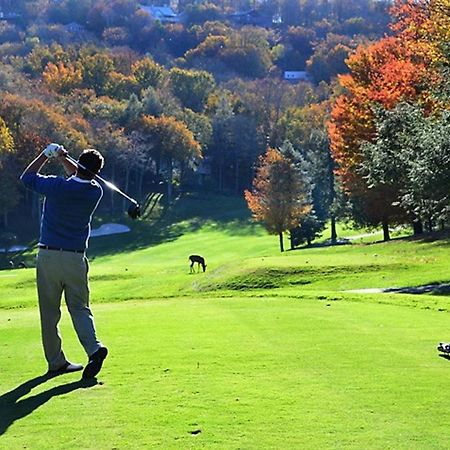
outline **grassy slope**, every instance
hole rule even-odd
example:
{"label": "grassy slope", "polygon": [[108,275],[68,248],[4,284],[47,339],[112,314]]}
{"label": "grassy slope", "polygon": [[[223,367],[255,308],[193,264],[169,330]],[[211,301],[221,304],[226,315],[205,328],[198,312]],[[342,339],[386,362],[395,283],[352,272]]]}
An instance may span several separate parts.
{"label": "grassy slope", "polygon": [[[197,200],[185,201],[166,222],[136,224],[133,234],[93,240],[92,287],[94,306],[100,335],[112,350],[97,387],[82,389],[75,374],[37,385],[28,393],[26,386],[6,395],[44,370],[36,309],[15,310],[7,308],[35,305],[34,270],[0,271],[0,327],[2,362],[0,382],[0,448],[172,448],[285,448],[288,444],[292,448],[446,448],[450,398],[441,382],[447,378],[448,362],[435,356],[434,343],[450,334],[448,315],[438,311],[450,309],[449,297],[383,294],[359,295],[341,291],[358,287],[403,286],[448,280],[448,241],[430,242],[394,241],[390,243],[304,249],[278,255],[277,240],[245,221],[245,210],[223,200],[211,202],[206,220],[198,220],[200,204]],[[84,357],[65,313],[63,320],[64,347],[72,359],[82,361]],[[207,274],[189,275],[187,255],[196,252],[206,255],[208,264]],[[126,248],[126,252],[108,255],[108,248]],[[58,439],[54,437],[54,425],[58,425]],[[153,299],[148,302],[130,300]]]}

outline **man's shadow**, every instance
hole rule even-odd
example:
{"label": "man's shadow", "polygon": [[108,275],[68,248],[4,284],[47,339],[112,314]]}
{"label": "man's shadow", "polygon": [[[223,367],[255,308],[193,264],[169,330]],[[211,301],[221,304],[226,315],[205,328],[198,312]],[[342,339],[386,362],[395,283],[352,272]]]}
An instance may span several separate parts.
{"label": "man's shadow", "polygon": [[0,436],[4,434],[7,430],[15,421],[25,417],[54,397],[60,395],[66,394],[78,389],[87,388],[91,387],[97,384],[96,378],[86,380],[82,379],[78,381],[60,385],[25,399],[19,400],[24,396],[29,393],[32,389],[49,380],[54,377],[47,375],[41,375],[25,382],[14,389],[0,396]]}

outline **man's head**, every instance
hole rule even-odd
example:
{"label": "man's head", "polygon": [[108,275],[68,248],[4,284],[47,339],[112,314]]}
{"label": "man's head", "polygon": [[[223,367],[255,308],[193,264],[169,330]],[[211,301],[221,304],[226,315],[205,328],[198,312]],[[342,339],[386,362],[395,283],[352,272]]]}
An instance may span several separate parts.
{"label": "man's head", "polygon": [[95,175],[99,173],[102,168],[104,164],[104,159],[102,155],[98,151],[94,149],[85,149],[81,154],[78,160],[79,164],[86,168],[86,170],[78,166],[77,175],[83,178],[88,179],[94,179]]}

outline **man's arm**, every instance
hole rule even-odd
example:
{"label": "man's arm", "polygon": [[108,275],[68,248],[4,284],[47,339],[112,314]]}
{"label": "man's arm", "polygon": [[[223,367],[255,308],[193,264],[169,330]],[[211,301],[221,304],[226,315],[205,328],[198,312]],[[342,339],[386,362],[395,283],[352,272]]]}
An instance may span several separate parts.
{"label": "man's arm", "polygon": [[23,178],[24,175],[28,173],[38,173],[47,162],[49,158],[43,153],[42,153],[32,161],[27,167],[22,174],[20,178]]}
{"label": "man's arm", "polygon": [[65,171],[68,176],[71,176],[75,174],[77,170],[77,165],[71,161],[67,159],[65,155],[68,153],[66,152],[67,153],[62,155],[57,158],[58,160],[62,165]]}
{"label": "man's arm", "polygon": [[57,144],[50,144],[41,154],[32,161],[22,174],[21,178],[28,173],[39,173],[42,168],[47,162],[50,159],[56,159],[62,164],[66,174],[70,176],[76,173],[77,165],[70,161],[66,158],[67,152],[63,147]]}

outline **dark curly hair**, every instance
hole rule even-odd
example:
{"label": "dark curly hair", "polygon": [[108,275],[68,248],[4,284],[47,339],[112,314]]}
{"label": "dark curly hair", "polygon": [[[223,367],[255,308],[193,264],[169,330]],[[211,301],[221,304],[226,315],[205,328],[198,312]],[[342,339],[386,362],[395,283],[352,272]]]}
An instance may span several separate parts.
{"label": "dark curly hair", "polygon": [[97,150],[93,149],[85,149],[81,154],[78,161],[86,170],[78,166],[78,173],[84,177],[89,179],[93,179],[100,171],[103,167],[104,163],[104,159],[102,155]]}

